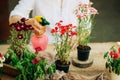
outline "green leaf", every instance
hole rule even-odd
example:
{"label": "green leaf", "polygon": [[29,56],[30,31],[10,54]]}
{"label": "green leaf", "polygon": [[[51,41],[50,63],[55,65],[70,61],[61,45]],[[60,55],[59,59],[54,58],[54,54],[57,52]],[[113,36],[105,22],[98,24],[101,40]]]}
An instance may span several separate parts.
{"label": "green leaf", "polygon": [[0,67],[0,78],[1,78],[3,73],[2,72],[2,67]]}
{"label": "green leaf", "polygon": [[15,67],[16,67],[20,70],[23,70],[24,68],[21,64],[21,62],[18,62]]}
{"label": "green leaf", "polygon": [[8,59],[10,56],[9,52],[8,54],[7,52],[4,56],[6,56],[4,57]]}
{"label": "green leaf", "polygon": [[35,55],[32,53],[27,49],[25,49],[24,52],[24,58],[32,59],[35,58]]}
{"label": "green leaf", "polygon": [[8,49],[7,53],[13,53],[15,52],[11,49]]}
{"label": "green leaf", "polygon": [[10,61],[11,65],[16,65],[19,60],[18,56],[14,53],[12,53],[10,57],[11,59],[11,63]]}
{"label": "green leaf", "polygon": [[109,52],[107,52],[104,54],[104,58],[106,58],[107,57]]}

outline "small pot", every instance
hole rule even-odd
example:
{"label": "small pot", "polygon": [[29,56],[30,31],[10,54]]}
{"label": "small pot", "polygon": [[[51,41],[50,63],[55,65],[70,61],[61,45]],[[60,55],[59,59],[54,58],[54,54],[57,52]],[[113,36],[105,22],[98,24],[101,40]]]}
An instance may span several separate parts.
{"label": "small pot", "polygon": [[56,60],[55,62],[56,68],[57,70],[64,71],[66,73],[68,73],[70,64],[70,61],[69,64],[63,64],[59,61],[61,60]]}
{"label": "small pot", "polygon": [[78,60],[83,61],[84,61],[88,60],[90,51],[92,49],[88,46],[85,46],[84,50],[82,47],[78,46],[77,49],[77,54]]}

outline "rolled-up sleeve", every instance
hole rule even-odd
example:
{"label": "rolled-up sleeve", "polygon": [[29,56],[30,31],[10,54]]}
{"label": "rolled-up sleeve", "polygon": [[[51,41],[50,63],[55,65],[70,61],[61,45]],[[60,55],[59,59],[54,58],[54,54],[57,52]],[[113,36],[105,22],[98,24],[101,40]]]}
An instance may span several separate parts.
{"label": "rolled-up sleeve", "polygon": [[19,2],[15,7],[10,13],[10,16],[17,15],[21,16],[22,17],[28,18],[31,10],[33,10],[35,4],[35,0],[20,0]]}

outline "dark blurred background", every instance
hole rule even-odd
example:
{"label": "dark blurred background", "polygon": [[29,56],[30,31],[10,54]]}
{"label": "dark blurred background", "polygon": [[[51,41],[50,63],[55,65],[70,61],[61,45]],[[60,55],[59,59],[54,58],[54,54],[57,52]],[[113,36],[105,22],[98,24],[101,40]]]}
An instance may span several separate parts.
{"label": "dark blurred background", "polygon": [[92,37],[93,37],[91,41],[94,42],[109,42],[116,41],[120,41],[120,0],[90,0],[94,3],[93,5],[97,10],[98,8],[99,13],[100,14],[96,16],[95,24],[96,22],[96,24],[94,29],[92,33]]}
{"label": "dark blurred background", "polygon": [[[94,3],[93,5],[98,11],[99,13],[100,14],[95,17],[95,26],[92,32],[92,37],[91,42],[113,42],[120,41],[120,0],[90,0]],[[8,25],[9,13],[14,7],[18,2],[20,0],[0,0],[0,44],[6,44],[10,34]]]}

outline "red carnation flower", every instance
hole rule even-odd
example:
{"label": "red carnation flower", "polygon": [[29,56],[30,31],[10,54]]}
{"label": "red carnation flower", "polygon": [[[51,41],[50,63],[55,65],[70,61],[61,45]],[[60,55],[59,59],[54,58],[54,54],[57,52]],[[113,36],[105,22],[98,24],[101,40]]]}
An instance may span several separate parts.
{"label": "red carnation flower", "polygon": [[113,51],[110,51],[110,55],[111,57],[115,54],[114,53]]}
{"label": "red carnation flower", "polygon": [[53,29],[52,28],[51,33],[55,33],[56,31],[57,30]]}
{"label": "red carnation flower", "polygon": [[1,52],[0,54],[0,58],[4,57],[3,56]]}
{"label": "red carnation flower", "polygon": [[77,34],[77,32],[71,31],[70,36],[78,35]]}
{"label": "red carnation flower", "polygon": [[23,35],[22,34],[18,34],[17,38],[18,37],[20,39],[24,38],[23,37]]}
{"label": "red carnation flower", "polygon": [[39,62],[36,58],[32,60],[32,62],[33,64],[37,64]]}
{"label": "red carnation flower", "polygon": [[25,22],[26,18],[22,18],[21,21],[21,22]]}
{"label": "red carnation flower", "polygon": [[36,47],[35,49],[37,52],[42,51],[41,47]]}
{"label": "red carnation flower", "polygon": [[120,48],[119,46],[118,51],[120,54]]}
{"label": "red carnation flower", "polygon": [[113,58],[116,59],[120,58],[118,57],[120,56],[116,53],[115,52]]}
{"label": "red carnation flower", "polygon": [[19,25],[15,27],[17,31],[21,31],[22,30],[21,25],[20,27]]}

